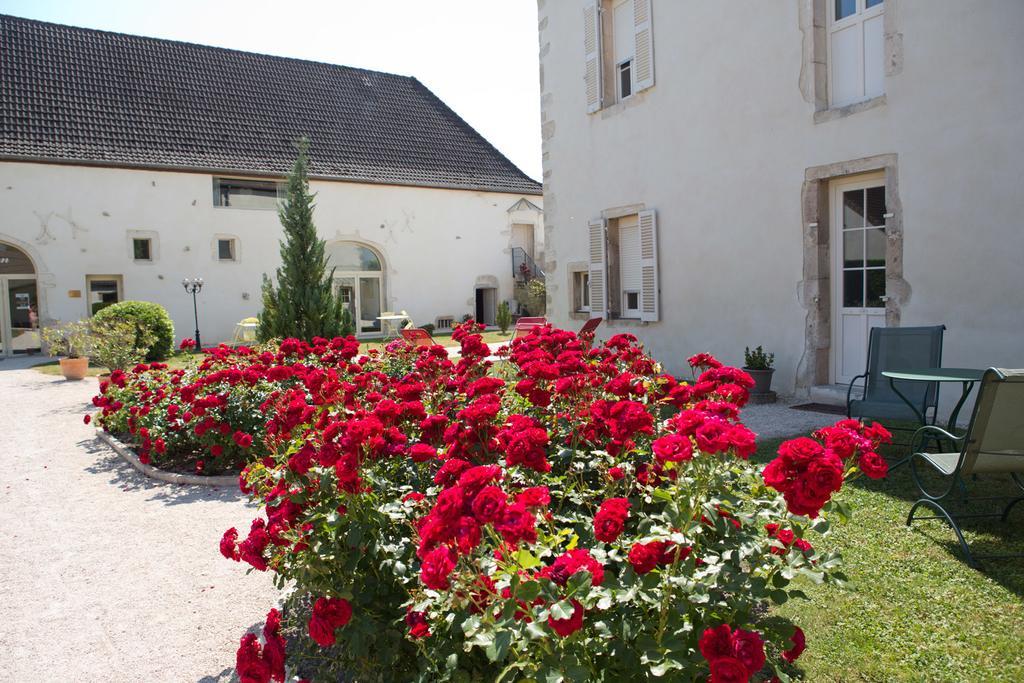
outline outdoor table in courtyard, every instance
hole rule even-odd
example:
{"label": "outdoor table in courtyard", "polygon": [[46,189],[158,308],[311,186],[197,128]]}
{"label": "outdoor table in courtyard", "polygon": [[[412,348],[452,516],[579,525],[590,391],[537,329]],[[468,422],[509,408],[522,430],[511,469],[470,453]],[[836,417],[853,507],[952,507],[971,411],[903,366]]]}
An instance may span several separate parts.
{"label": "outdoor table in courtyard", "polygon": [[375,318],[381,322],[381,327],[382,335],[385,340],[392,338],[397,338],[399,335],[400,322],[409,319],[409,316],[404,314],[396,314],[392,315],[383,315]]}
{"label": "outdoor table in courtyard", "polygon": [[914,412],[922,426],[926,424],[926,416],[895,386],[898,381],[947,383],[945,382],[960,382],[962,386],[962,393],[951,414],[947,427],[947,431],[955,433],[956,422],[960,411],[975,383],[982,379],[985,370],[966,368],[931,368],[926,369],[890,370],[880,373],[889,379],[890,387]]}

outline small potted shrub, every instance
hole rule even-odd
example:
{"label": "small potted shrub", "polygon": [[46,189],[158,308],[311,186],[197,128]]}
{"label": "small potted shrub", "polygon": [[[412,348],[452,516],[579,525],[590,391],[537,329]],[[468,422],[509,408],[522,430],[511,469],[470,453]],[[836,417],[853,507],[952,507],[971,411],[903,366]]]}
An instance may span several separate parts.
{"label": "small potted shrub", "polygon": [[774,371],[774,354],[765,352],[760,345],[751,350],[748,346],[745,350],[745,364],[743,368],[755,381],[755,386],[750,392],[755,395],[767,395],[771,393],[771,382]]}
{"label": "small potted shrub", "polygon": [[155,335],[148,329],[130,320],[113,318],[94,322],[91,329],[93,337],[93,354],[97,362],[112,372],[116,370],[125,370],[141,362],[156,339]]}
{"label": "small potted shrub", "polygon": [[61,357],[59,361],[62,375],[68,380],[81,380],[86,376],[89,362],[89,354],[92,348],[93,341],[89,324],[85,322],[72,322],[48,327],[43,330],[43,338],[47,346],[49,355]]}

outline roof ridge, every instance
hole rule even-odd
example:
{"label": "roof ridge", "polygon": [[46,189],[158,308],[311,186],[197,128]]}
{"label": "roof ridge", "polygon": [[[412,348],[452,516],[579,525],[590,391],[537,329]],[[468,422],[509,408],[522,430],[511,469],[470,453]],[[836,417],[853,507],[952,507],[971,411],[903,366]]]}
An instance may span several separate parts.
{"label": "roof ridge", "polygon": [[0,13],[0,20],[11,19],[21,22],[40,24],[57,28],[115,36],[142,41],[148,41],[220,51],[248,56],[253,56],[329,67],[398,78],[415,80],[414,76],[323,61],[258,52],[189,41],[113,31],[69,24],[64,24],[8,14]]}

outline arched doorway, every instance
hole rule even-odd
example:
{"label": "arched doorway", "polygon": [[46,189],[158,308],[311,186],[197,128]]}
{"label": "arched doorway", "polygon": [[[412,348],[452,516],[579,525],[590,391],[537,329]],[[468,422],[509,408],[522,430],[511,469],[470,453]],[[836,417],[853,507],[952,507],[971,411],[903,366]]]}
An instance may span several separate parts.
{"label": "arched doorway", "polygon": [[334,269],[334,281],[337,293],[349,308],[358,334],[367,334],[380,333],[382,309],[385,298],[383,258],[377,251],[365,245],[350,240],[328,244],[326,250],[330,260],[328,266]]}
{"label": "arched doorway", "polygon": [[39,325],[38,292],[36,270],[32,261],[26,253],[11,245],[0,242],[0,357],[36,352],[40,350],[41,344]]}

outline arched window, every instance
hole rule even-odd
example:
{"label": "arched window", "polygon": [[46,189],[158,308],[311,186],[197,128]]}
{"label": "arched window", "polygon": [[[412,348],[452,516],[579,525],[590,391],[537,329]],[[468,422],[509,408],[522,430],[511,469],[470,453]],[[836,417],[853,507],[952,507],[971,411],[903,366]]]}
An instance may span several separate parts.
{"label": "arched window", "polygon": [[326,252],[329,258],[328,268],[334,268],[334,280],[337,293],[348,307],[355,323],[357,333],[370,335],[381,332],[381,319],[385,297],[383,258],[377,251],[359,243],[348,241],[330,243],[326,247]]}
{"label": "arched window", "polygon": [[27,254],[13,246],[2,243],[0,243],[0,275],[15,274],[35,274],[35,269],[33,263]]}

